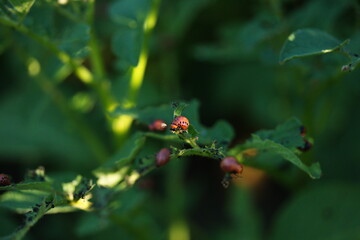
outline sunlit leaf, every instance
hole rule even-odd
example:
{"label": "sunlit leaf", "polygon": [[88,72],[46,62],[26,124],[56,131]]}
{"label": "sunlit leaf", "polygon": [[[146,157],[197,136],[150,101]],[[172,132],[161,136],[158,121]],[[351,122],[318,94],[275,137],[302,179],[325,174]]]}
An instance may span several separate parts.
{"label": "sunlit leaf", "polygon": [[30,10],[33,5],[35,2],[35,0],[2,0],[0,3],[0,18],[5,18],[13,20],[19,22],[23,20],[23,19]]}
{"label": "sunlit leaf", "polygon": [[42,191],[32,190],[24,190],[22,191],[10,191],[3,194],[0,198],[0,206],[8,208],[14,210],[22,212],[27,211],[40,202],[47,196],[50,195],[47,193]]}
{"label": "sunlit leaf", "polygon": [[49,200],[53,197],[48,197],[50,198],[44,198],[40,201],[38,203],[32,210],[26,213],[25,216],[24,223],[14,232],[10,235],[4,238],[7,239],[22,239],[25,235],[30,229],[32,227],[39,221],[39,219],[43,217],[48,211],[54,207],[53,202],[53,200]]}
{"label": "sunlit leaf", "polygon": [[296,58],[309,56],[314,55],[324,54],[336,51],[340,49],[344,46],[349,43],[348,39],[342,42],[327,33],[320,30],[312,29],[301,29],[294,32],[288,36],[288,38],[284,44],[280,54],[280,63],[284,63],[292,59]]}
{"label": "sunlit leaf", "polygon": [[0,190],[36,190],[48,192],[53,190],[51,184],[48,182],[24,182],[26,183],[12,184],[14,185],[4,186],[0,186]]}

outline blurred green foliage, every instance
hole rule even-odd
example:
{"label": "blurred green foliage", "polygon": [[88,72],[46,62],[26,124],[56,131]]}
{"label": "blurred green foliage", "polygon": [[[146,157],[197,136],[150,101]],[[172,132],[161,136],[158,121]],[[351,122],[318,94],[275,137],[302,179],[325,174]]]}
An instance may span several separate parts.
{"label": "blurred green foliage", "polygon": [[[360,93],[359,71],[356,67],[360,50],[360,3],[355,0],[258,0],[254,1],[174,0],[151,1],[146,0],[73,1],[59,0],[5,0],[0,3],[0,60],[1,64],[0,99],[0,172],[10,174],[16,183],[22,181],[25,171],[44,165],[47,171],[46,180],[66,184],[55,189],[70,189],[69,193],[85,194],[91,188],[94,206],[101,210],[92,213],[76,211],[75,207],[50,209],[48,202],[61,203],[63,198],[47,199],[48,183],[30,182],[8,187],[13,191],[1,192],[0,237],[9,234],[24,222],[23,215],[12,213],[27,213],[26,220],[33,215],[33,205],[40,202],[41,213],[49,213],[33,227],[24,239],[168,239],[172,240],[203,239],[320,239],[360,239],[359,185],[360,177],[359,123],[360,114],[357,110]],[[181,99],[190,100],[184,112],[198,132],[201,144],[209,144],[216,139],[225,149],[229,141],[234,149],[258,129],[271,128],[294,116],[302,121],[314,146],[299,159],[288,148],[296,149],[303,139],[298,135],[285,136],[278,127],[275,139],[269,130],[258,132],[235,153],[263,144],[262,151],[277,150],[254,159],[246,159],[250,165],[267,169],[266,174],[246,167],[243,177],[225,191],[220,183],[223,176],[216,161],[197,156],[170,163],[144,177],[134,186],[115,194],[107,188],[90,184],[91,172],[96,169],[107,178],[123,164],[135,160],[152,161],[157,150],[174,144],[179,149],[184,145],[167,132],[158,139],[135,132],[134,128],[146,131],[148,124],[160,117],[171,123],[172,111],[168,103]],[[278,61],[290,60],[295,53],[284,50],[292,33],[309,33],[309,29],[325,39],[326,47],[318,39],[303,38],[310,41],[301,56],[317,54],[327,48],[334,52],[292,60],[282,65]],[[279,160],[279,156],[305,166],[321,163],[323,177],[319,180],[308,179],[305,174]],[[122,115],[131,116],[132,127],[123,139],[115,134],[113,119]],[[143,56],[148,60],[143,82],[134,81],[134,73]],[[148,26],[155,15],[159,18],[151,33],[144,25]],[[341,67],[351,63],[355,66],[352,72],[342,72]],[[283,149],[282,137],[292,141]],[[153,10],[155,4],[160,4],[157,14]],[[36,222],[35,218],[28,221],[26,227]],[[351,39],[348,45],[339,45],[347,39]],[[285,133],[292,133],[300,123]],[[94,74],[89,79],[87,68]],[[118,106],[111,105],[115,101],[121,102]],[[138,153],[136,146],[144,147]]]}

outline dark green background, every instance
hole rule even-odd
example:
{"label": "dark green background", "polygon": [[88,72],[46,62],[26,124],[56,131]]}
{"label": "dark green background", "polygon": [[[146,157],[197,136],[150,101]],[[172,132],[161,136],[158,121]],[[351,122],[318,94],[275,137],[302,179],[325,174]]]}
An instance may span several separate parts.
{"label": "dark green background", "polygon": [[[348,63],[345,57],[336,53],[290,61],[282,66],[278,62],[281,47],[290,33],[301,28],[317,28],[343,40],[350,38],[349,52],[360,53],[360,3],[355,0],[265,0],[249,1],[227,0],[162,0],[159,12],[158,22],[149,42],[149,60],[143,85],[138,97],[138,107],[153,106],[181,99],[188,100],[197,99],[200,103],[200,120],[206,126],[210,126],[220,119],[227,120],[234,127],[236,134],[234,143],[242,142],[258,129],[271,128],[293,116],[299,118],[307,128],[307,134],[315,140],[313,149],[302,156],[305,160],[315,160],[320,162],[323,172],[321,180],[311,180],[301,173],[290,181],[278,181],[276,176],[268,176],[255,186],[247,189],[232,184],[228,190],[221,186],[222,174],[217,163],[204,159],[191,159],[183,162],[175,161],[151,174],[123,195],[124,206],[118,214],[123,217],[109,228],[99,229],[93,226],[95,215],[81,212],[45,216],[28,234],[27,239],[168,239],[169,225],[183,220],[190,231],[191,239],[249,239],[294,240],[298,239],[335,240],[360,239],[360,126],[360,87],[359,70],[341,74],[341,66]],[[91,153],[50,99],[27,74],[26,68],[19,59],[22,51],[41,60],[43,72],[51,75],[60,64],[52,54],[37,43],[10,28],[1,26],[0,31],[0,162],[0,172],[11,174],[15,182],[21,181],[25,171],[43,164],[49,176],[87,174],[98,165]],[[118,99],[122,99],[127,83],[124,73],[124,64],[115,56],[122,55],[123,45],[136,51],[132,41],[122,39],[118,24],[111,15],[118,1],[97,1],[95,24],[107,70],[113,85],[112,90]],[[86,26],[65,21],[63,15],[53,7],[51,1],[38,1],[24,21],[39,33],[57,39],[62,49],[88,62],[86,50],[79,51],[87,40],[84,36]],[[78,91],[88,94],[95,103],[83,115],[111,149],[110,134],[93,92],[71,75],[57,85],[70,100]],[[5,208],[0,208],[0,235],[9,234],[21,221],[21,216],[12,214]],[[148,1],[136,1],[137,8]],[[148,147],[155,149],[158,145]]]}

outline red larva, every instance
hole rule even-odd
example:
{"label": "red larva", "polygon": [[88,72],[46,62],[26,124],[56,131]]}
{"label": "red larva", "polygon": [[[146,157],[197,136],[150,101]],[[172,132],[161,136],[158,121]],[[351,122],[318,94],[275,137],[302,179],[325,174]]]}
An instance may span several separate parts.
{"label": "red larva", "polygon": [[160,119],[156,120],[152,123],[149,126],[149,130],[152,131],[164,131],[166,129],[167,125],[163,120],[158,120]]}
{"label": "red larva", "polygon": [[228,173],[241,174],[243,171],[243,166],[239,163],[237,161],[234,157],[226,157],[221,161],[220,166],[223,171]]}
{"label": "red larva", "polygon": [[0,174],[0,186],[6,186],[11,184],[11,182],[9,176],[5,174]]}
{"label": "red larva", "polygon": [[189,125],[190,124],[188,119],[186,117],[182,116],[177,116],[179,117],[175,117],[170,127],[171,131],[184,131],[188,129]]}
{"label": "red larva", "polygon": [[157,153],[156,158],[156,166],[159,167],[164,165],[168,163],[170,159],[170,155],[171,153],[169,149],[167,148],[163,148]]}

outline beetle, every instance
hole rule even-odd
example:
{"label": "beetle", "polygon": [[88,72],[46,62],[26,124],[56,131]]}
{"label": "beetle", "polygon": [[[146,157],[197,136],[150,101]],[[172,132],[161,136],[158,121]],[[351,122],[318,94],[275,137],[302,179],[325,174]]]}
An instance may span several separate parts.
{"label": "beetle", "polygon": [[170,130],[174,132],[179,131],[186,131],[188,128],[190,124],[188,119],[186,117],[182,116],[176,116],[170,126]]}
{"label": "beetle", "polygon": [[11,182],[9,176],[5,174],[0,174],[0,186],[6,186],[11,184]]}

